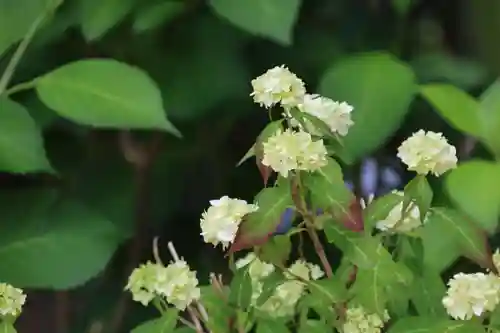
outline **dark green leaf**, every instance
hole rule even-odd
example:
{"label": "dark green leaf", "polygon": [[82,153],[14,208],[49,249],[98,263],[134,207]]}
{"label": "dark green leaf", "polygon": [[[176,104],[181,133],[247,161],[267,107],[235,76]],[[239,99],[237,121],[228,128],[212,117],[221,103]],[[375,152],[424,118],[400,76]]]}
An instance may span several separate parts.
{"label": "dark green leaf", "polygon": [[321,81],[319,90],[321,94],[339,101],[344,101],[352,105],[354,109],[352,116],[355,125],[350,129],[348,134],[343,140],[344,147],[349,156],[356,160],[377,149],[398,127],[405,115],[417,89],[413,72],[408,66],[386,53],[368,53],[350,57],[335,64],[325,73]]}
{"label": "dark green leaf", "polygon": [[48,171],[52,173],[52,168],[46,156],[43,140],[41,132],[25,108],[21,105],[6,98],[0,98],[0,171],[15,173],[22,173]]}
{"label": "dark green leaf", "polygon": [[80,0],[81,12],[81,25],[82,33],[88,41],[98,39],[104,35],[108,30],[112,28],[125,18],[125,17],[131,9],[133,5],[133,0]]}
{"label": "dark green leaf", "polygon": [[272,263],[276,265],[283,265],[288,259],[291,251],[292,245],[289,236],[285,235],[278,235],[273,237],[268,241],[260,248],[259,255],[260,259],[266,262]]}
{"label": "dark green leaf", "polygon": [[179,313],[177,309],[173,308],[169,308],[166,312],[162,317],[157,319],[151,320],[140,325],[132,330],[131,333],[170,333],[174,332],[176,326]]}
{"label": "dark green leaf", "polygon": [[123,239],[112,223],[77,202],[70,199],[58,199],[56,191],[30,191],[23,190],[15,192],[1,193],[1,200],[2,222],[0,226],[0,280],[21,287],[26,287],[64,289],[77,286],[82,284],[102,271],[118,246]]}
{"label": "dark green leaf", "polygon": [[266,37],[284,45],[290,45],[292,42],[292,36],[293,28],[297,19],[301,4],[301,0],[256,0],[252,1],[236,0],[210,0],[209,3],[216,13],[238,27],[256,35]]}
{"label": "dark green leaf", "polygon": [[163,2],[152,4],[143,8],[137,12],[133,26],[134,31],[138,33],[150,30],[173,19],[184,11],[186,7],[185,3],[177,0],[172,0]]}
{"label": "dark green leaf", "polygon": [[301,324],[298,330],[298,333],[325,333],[332,332],[332,328],[327,326],[323,321],[310,319],[301,323]]}
{"label": "dark green leaf", "polygon": [[410,200],[415,202],[419,209],[420,215],[422,220],[423,220],[428,210],[430,209],[433,197],[433,192],[425,176],[418,175],[409,182],[405,187],[404,193],[406,198],[407,196]]}
{"label": "dark green leaf", "polygon": [[290,332],[284,323],[281,322],[277,320],[260,320],[257,322],[257,326],[256,333],[288,333]]}
{"label": "dark green leaf", "polygon": [[93,59],[77,61],[63,66],[47,74],[37,81],[36,87],[38,95],[43,102],[62,116],[81,124],[95,127],[133,129],[161,129],[180,137],[179,131],[167,120],[160,91],[156,85],[145,72],[139,69],[117,61],[108,59]]}
{"label": "dark green leaf", "polygon": [[203,306],[204,306],[208,313],[209,320],[207,325],[210,330],[214,332],[229,333],[229,323],[230,319],[235,313],[235,307],[228,305],[224,295],[221,295],[210,285],[206,286],[201,286],[201,302]]}

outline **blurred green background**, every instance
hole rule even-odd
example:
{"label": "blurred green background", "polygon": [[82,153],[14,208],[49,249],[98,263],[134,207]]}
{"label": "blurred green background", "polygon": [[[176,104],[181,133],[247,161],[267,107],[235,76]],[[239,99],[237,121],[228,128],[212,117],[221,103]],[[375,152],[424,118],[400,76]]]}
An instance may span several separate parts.
{"label": "blurred green background", "polygon": [[[210,271],[224,272],[226,268],[221,250],[203,244],[199,235],[199,219],[209,200],[226,195],[251,201],[263,185],[253,159],[235,167],[267,122],[267,112],[252,103],[250,80],[272,67],[285,64],[306,82],[308,90],[353,104],[355,125],[346,140],[351,156],[345,174],[359,195],[380,194],[399,187],[410,177],[395,157],[396,149],[405,138],[420,128],[443,132],[456,147],[462,160],[477,156],[487,159],[492,158],[485,149],[447,123],[419,94],[418,85],[435,82],[448,83],[477,97],[493,83],[500,71],[500,2],[491,0],[180,0],[65,0],[55,14],[35,37],[13,78],[13,84],[27,81],[75,60],[93,58],[112,58],[141,68],[154,79],[161,91],[167,116],[183,134],[182,140],[164,133],[134,131],[129,138],[119,131],[95,129],[78,125],[60,117],[41,102],[34,91],[17,92],[12,98],[26,107],[43,132],[46,154],[59,175],[0,173],[0,215],[0,280],[31,288],[25,312],[19,322],[20,333],[43,332],[66,333],[100,332],[111,333],[126,332],[152,313],[131,302],[130,296],[122,291],[131,268],[151,257],[152,237],[159,236],[163,257],[168,261],[167,241],[172,240],[180,254],[197,269],[200,280],[205,281]],[[0,0],[0,74],[14,52],[16,44],[47,0]],[[122,149],[127,138],[151,155],[152,164],[144,169],[135,168]],[[105,246],[84,231],[85,226],[95,226],[96,230],[109,223],[119,232],[95,232],[112,240]],[[37,233],[31,235],[21,252],[14,241],[25,234],[22,224],[37,225]],[[54,234],[45,226],[56,221],[76,226]],[[437,203],[448,201],[440,182],[432,179]]]}

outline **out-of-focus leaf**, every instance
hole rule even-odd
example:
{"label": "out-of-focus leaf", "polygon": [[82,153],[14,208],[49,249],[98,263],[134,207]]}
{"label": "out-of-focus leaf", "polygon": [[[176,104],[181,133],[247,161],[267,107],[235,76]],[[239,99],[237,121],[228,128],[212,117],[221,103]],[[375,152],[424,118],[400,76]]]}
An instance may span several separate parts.
{"label": "out-of-focus leaf", "polygon": [[110,29],[119,23],[128,13],[131,10],[134,3],[132,0],[80,0],[81,12],[81,23],[82,33],[88,41],[92,41],[101,37]]}
{"label": "out-of-focus leaf", "polygon": [[138,33],[153,29],[158,26],[167,22],[173,19],[184,11],[186,6],[184,2],[173,0],[152,4],[141,9],[137,11],[134,22],[133,27],[134,31]]}

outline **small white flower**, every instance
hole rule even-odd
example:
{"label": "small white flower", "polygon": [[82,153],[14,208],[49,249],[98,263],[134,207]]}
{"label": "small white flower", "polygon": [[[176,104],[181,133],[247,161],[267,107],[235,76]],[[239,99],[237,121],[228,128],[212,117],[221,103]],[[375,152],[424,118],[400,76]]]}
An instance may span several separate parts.
{"label": "small white flower", "polygon": [[251,81],[253,91],[250,96],[253,96],[254,102],[264,107],[269,108],[279,103],[286,108],[297,106],[302,99],[306,92],[304,82],[283,65],[272,68],[262,75]]}
{"label": "small white flower", "polygon": [[[353,111],[353,107],[345,102],[336,102],[329,98],[314,94],[306,94],[301,104],[298,106],[300,111],[307,113],[316,117],[323,121],[330,129],[333,133],[337,133],[342,136],[347,135],[349,129],[354,123],[351,118],[351,112]],[[321,133],[311,123],[306,122],[308,131],[313,134],[319,135]]]}
{"label": "small white flower", "polygon": [[419,174],[426,175],[430,172],[436,176],[443,174],[449,170],[455,168],[457,164],[456,150],[454,146],[450,145],[445,137],[440,133],[435,133],[430,131],[426,132],[421,129],[403,142],[398,149],[397,155],[408,168],[408,170],[417,172]]}
{"label": "small white flower", "polygon": [[198,281],[196,277],[196,272],[190,270],[189,265],[183,260],[179,260],[168,265],[165,270],[165,274],[166,276],[164,285],[158,290],[159,294],[165,297],[168,303],[173,305],[180,310],[185,310],[189,304],[200,298],[200,290],[198,287]]}
{"label": "small white flower", "polygon": [[248,273],[252,281],[252,300],[254,304],[262,292],[263,287],[262,283],[262,279],[267,277],[274,272],[275,268],[273,265],[262,261],[252,252],[250,252],[243,258],[237,260],[235,264],[238,269],[248,266]]}
{"label": "small white flower", "polygon": [[227,195],[217,200],[210,201],[211,207],[209,207],[207,211],[203,212],[200,222],[201,232],[205,242],[213,244],[215,246],[222,244],[223,248],[227,248],[229,244],[233,242],[243,217],[248,214],[254,212],[259,208],[255,205],[249,204],[244,200],[229,198]]}
{"label": "small white flower", "polygon": [[286,178],[291,171],[296,170],[314,171],[323,167],[327,164],[327,152],[322,140],[313,141],[309,133],[301,131],[297,132],[288,129],[285,131],[278,131],[265,142],[263,144],[263,157],[262,164],[270,167],[275,171],[279,173]]}
{"label": "small white flower", "polygon": [[[406,214],[403,220],[402,217],[403,201],[402,201],[394,207],[389,213],[387,217],[383,220],[378,221],[376,224],[376,228],[382,231],[386,231],[404,233],[409,232],[417,228],[422,225],[421,221],[420,212],[418,206],[412,202],[408,205]],[[404,198],[404,192],[398,191],[394,191],[393,193],[398,195]]]}
{"label": "small white flower", "polygon": [[125,289],[131,292],[133,300],[139,302],[145,306],[149,304],[158,294],[157,290],[165,274],[165,267],[159,264],[150,262],[149,261],[145,264],[142,264],[137,268],[132,271]]}
{"label": "small white flower", "polygon": [[13,316],[15,317],[19,315],[26,300],[26,296],[21,289],[15,288],[8,284],[4,283],[0,283],[0,316]]}
{"label": "small white flower", "polygon": [[368,313],[361,307],[349,307],[346,311],[345,322],[343,326],[343,333],[380,333],[385,323],[390,319],[389,315],[387,311],[384,312],[384,315],[382,319],[378,314],[372,314]]}
{"label": "small white flower", "polygon": [[500,274],[500,249],[497,249],[493,255],[492,258],[494,265],[498,273],[499,272]]}
{"label": "small white flower", "polygon": [[475,273],[471,274],[457,273],[449,281],[447,294],[442,301],[449,315],[455,319],[468,320],[475,316],[480,316],[484,313],[493,311],[500,300],[500,278],[493,274]]}

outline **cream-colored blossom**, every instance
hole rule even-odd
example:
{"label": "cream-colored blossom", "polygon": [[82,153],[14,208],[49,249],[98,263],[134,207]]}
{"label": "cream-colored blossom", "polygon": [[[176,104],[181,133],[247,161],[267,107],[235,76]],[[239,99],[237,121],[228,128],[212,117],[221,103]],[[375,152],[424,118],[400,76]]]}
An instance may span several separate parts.
{"label": "cream-colored blossom", "polygon": [[[411,202],[406,209],[403,219],[402,213],[403,207],[403,201],[402,201],[394,207],[389,213],[385,219],[380,221],[376,222],[376,228],[382,231],[387,231],[395,233],[404,233],[409,232],[422,225],[421,220],[420,212],[418,207],[415,203]],[[400,191],[394,191],[393,193],[398,195],[404,198],[404,192]]]}
{"label": "cream-colored blossom", "polygon": [[169,303],[183,311],[193,300],[197,300],[200,296],[200,292],[195,272],[191,271],[187,263],[183,260],[179,260],[166,266],[156,263],[148,262],[139,266],[138,268],[134,269],[124,290],[129,290],[132,294],[133,300],[141,303],[146,306],[156,297],[163,297]]}
{"label": "cream-colored blossom", "polygon": [[229,198],[227,195],[217,200],[210,200],[211,207],[203,213],[200,221],[201,233],[206,243],[210,243],[216,246],[221,243],[223,248],[227,248],[229,244],[233,242],[243,217],[248,214],[254,212],[259,208],[255,205],[249,204],[244,200]]}
{"label": "cream-colored blossom", "polygon": [[492,260],[496,269],[499,274],[500,272],[500,249],[497,249],[493,255],[492,256]]}
{"label": "cream-colored blossom", "polygon": [[254,304],[262,292],[263,288],[262,279],[267,277],[274,272],[275,268],[273,265],[262,261],[252,252],[250,252],[244,257],[236,261],[235,265],[239,269],[248,266],[248,273],[252,281],[252,300]]}
{"label": "cream-colored blossom", "polygon": [[378,314],[372,313],[367,313],[363,308],[358,306],[359,307],[349,307],[346,311],[345,322],[343,326],[343,333],[380,333],[385,323],[390,319],[389,315],[386,310],[382,319]]}
{"label": "cream-colored blossom", "polygon": [[313,141],[309,133],[301,131],[296,132],[288,129],[284,131],[279,130],[265,142],[263,144],[263,157],[262,164],[270,167],[275,171],[279,173],[286,178],[291,171],[296,170],[314,171],[324,167],[327,163],[327,151],[322,140]]}
{"label": "cream-colored blossom", "polygon": [[19,315],[26,300],[26,296],[21,289],[16,288],[8,284],[4,283],[0,283],[0,316],[13,316],[15,317]]}
{"label": "cream-colored blossom", "polygon": [[251,81],[253,89],[251,95],[256,103],[267,108],[269,108],[279,103],[286,108],[296,107],[302,100],[306,92],[304,82],[300,79],[286,67],[283,65],[272,68],[262,75]]}
{"label": "cream-colored blossom", "polygon": [[398,156],[403,163],[407,165],[408,170],[417,172],[419,174],[426,175],[430,172],[436,176],[441,175],[451,169],[455,168],[457,164],[456,150],[454,146],[450,145],[445,137],[441,133],[419,130],[403,142],[398,149]]}
{"label": "cream-colored blossom", "polygon": [[500,300],[500,278],[492,273],[487,274],[481,273],[466,274],[459,273],[454,275],[452,279],[449,280],[447,293],[442,302],[449,315],[455,319],[468,320],[475,316],[480,316],[484,313],[493,311]]}
{"label": "cream-colored blossom", "polygon": [[[302,102],[298,105],[300,111],[310,114],[323,121],[330,129],[333,133],[337,133],[342,136],[347,135],[349,129],[354,123],[351,118],[351,112],[353,111],[353,107],[345,102],[336,102],[329,98],[314,94],[306,94],[304,97]],[[320,131],[316,128],[310,122],[306,121],[307,129],[311,134],[320,135]]]}

